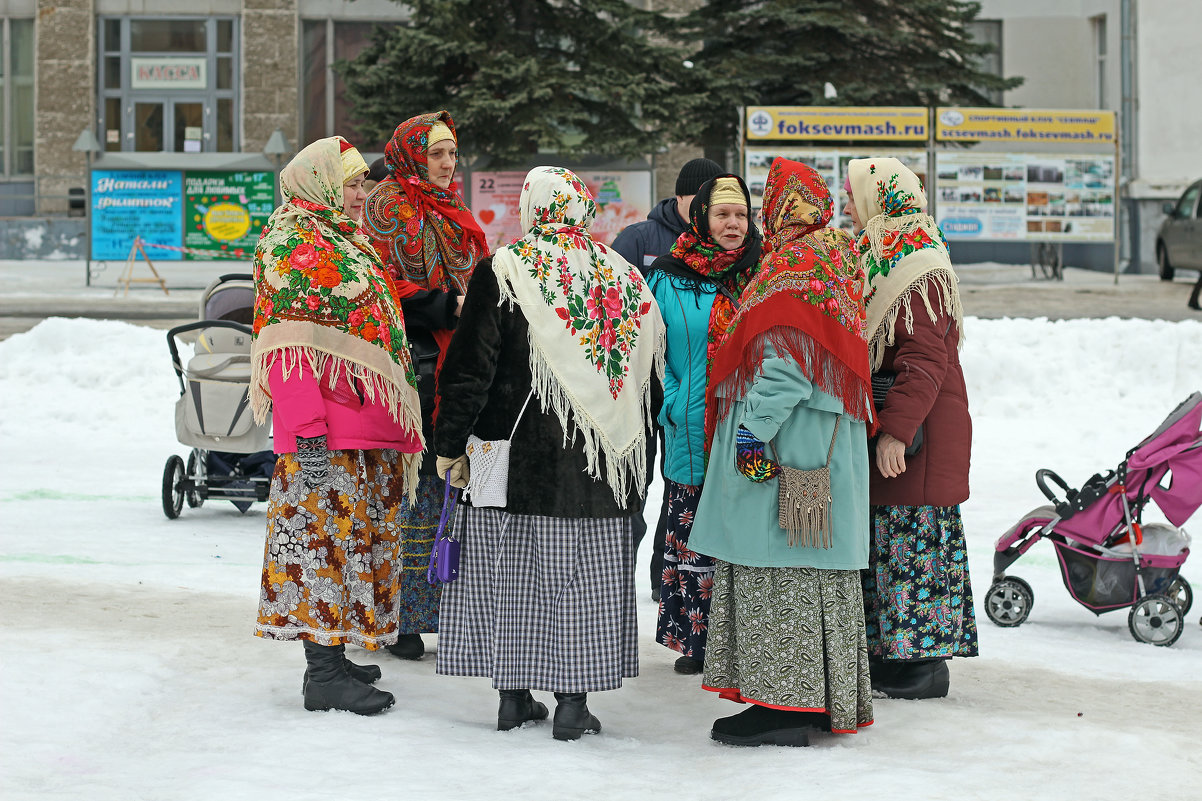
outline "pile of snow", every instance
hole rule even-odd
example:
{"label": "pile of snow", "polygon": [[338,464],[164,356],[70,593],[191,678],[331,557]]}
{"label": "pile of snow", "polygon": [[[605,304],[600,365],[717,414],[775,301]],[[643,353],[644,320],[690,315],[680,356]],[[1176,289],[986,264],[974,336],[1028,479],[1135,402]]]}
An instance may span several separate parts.
{"label": "pile of snow", "polygon": [[[0,343],[0,568],[6,647],[0,660],[0,794],[7,799],[417,798],[636,798],[662,793],[767,799],[846,796],[946,799],[1108,799],[1192,788],[1202,771],[1196,734],[1202,707],[1202,634],[1196,608],[1180,641],[1170,649],[1137,644],[1127,632],[1125,610],[1096,618],[1067,597],[1051,547],[1040,544],[1010,570],[1031,582],[1036,598],[1030,621],[1015,630],[993,627],[978,605],[981,658],[953,662],[951,695],[943,701],[876,701],[876,724],[858,734],[819,741],[811,749],[731,749],[707,740],[711,721],[739,710],[670,670],[675,655],[653,642],[655,612],[646,587],[648,547],[638,564],[642,675],[620,690],[589,699],[606,730],[575,745],[553,742],[547,724],[505,734],[494,731],[496,696],[485,680],[435,677],[432,656],[414,664],[376,655],[398,706],[378,718],[306,713],[300,705],[301,648],[250,637],[257,599],[264,527],[261,504],[243,517],[230,504],[213,502],[168,522],[158,504],[162,467],[168,455],[188,453],[174,438],[172,409],[179,392],[162,332],[116,322],[53,319]],[[1041,499],[1032,479],[1035,468],[1050,466],[1073,485],[1116,463],[1189,393],[1202,388],[1202,324],[1128,320],[972,320],[962,355],[973,414],[972,498],[964,508],[977,599],[989,586],[993,540]],[[1202,593],[1202,572],[1195,557],[1182,571]],[[1184,527],[1202,531],[1202,514]]]}

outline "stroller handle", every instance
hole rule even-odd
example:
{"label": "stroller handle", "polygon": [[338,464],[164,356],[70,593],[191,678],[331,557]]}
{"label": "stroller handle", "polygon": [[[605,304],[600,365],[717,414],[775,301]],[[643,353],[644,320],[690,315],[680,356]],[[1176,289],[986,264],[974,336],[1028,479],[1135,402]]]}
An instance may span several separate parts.
{"label": "stroller handle", "polygon": [[1038,469],[1035,476],[1037,485],[1047,499],[1051,501],[1055,504],[1059,504],[1059,500],[1053,490],[1047,486],[1047,480],[1050,480],[1065,492],[1066,497],[1071,493],[1071,489],[1063,479],[1053,471],[1048,469]]}
{"label": "stroller handle", "polygon": [[166,332],[166,337],[172,360],[172,364],[177,376],[180,386],[181,393],[186,391],[183,379],[183,367],[180,361],[176,339],[179,335],[195,330],[206,328],[226,328],[238,331],[253,336],[253,329],[245,324],[222,320],[203,320],[173,327]]}

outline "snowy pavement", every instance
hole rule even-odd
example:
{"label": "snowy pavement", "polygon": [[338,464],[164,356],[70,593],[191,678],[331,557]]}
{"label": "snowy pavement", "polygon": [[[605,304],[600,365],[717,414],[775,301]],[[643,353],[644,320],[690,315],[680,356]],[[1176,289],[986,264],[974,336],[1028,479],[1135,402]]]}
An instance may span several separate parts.
{"label": "snowy pavement", "polygon": [[[876,700],[874,725],[854,735],[817,739],[810,749],[735,749],[708,740],[711,721],[739,710],[670,670],[675,654],[653,643],[655,609],[645,589],[647,548],[638,564],[641,674],[619,690],[589,697],[605,730],[576,743],[554,742],[547,723],[501,734],[495,731],[496,697],[486,680],[435,676],[433,655],[415,664],[354,649],[356,660],[380,663],[397,706],[375,718],[303,711],[300,698],[301,648],[252,637],[264,537],[263,505],[242,516],[228,503],[210,502],[170,522],[160,512],[160,476],[168,454],[188,452],[175,441],[171,410],[178,391],[160,331],[113,321],[52,319],[0,343],[0,609],[6,643],[0,654],[0,795],[5,801],[167,799],[616,799],[661,797],[787,799],[1063,799],[1198,798],[1202,763],[1202,599],[1176,645],[1165,649],[1139,644],[1128,634],[1126,610],[1096,617],[1068,598],[1050,545],[1039,544],[1009,570],[1031,582],[1036,597],[1029,622],[1011,630],[991,625],[978,604],[990,580],[993,540],[1041,499],[1032,472],[1050,466],[1074,485],[1115,463],[1202,382],[1202,323],[1137,320],[969,320],[963,358],[974,422],[972,499],[964,505],[980,630],[980,658],[954,661],[949,698],[922,702]],[[1182,571],[1202,595],[1202,560],[1195,555]],[[1185,529],[1202,532],[1201,513]]]}

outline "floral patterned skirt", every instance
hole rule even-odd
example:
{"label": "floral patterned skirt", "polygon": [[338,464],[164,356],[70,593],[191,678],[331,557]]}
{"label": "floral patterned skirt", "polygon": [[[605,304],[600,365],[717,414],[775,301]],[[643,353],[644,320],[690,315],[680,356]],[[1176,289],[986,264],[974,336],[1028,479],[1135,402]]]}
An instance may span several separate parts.
{"label": "floral patterned skirt", "polygon": [[443,504],[444,482],[440,477],[422,474],[419,479],[416,505],[407,505],[396,515],[401,528],[402,569],[398,593],[399,605],[398,634],[437,633],[439,607],[442,591],[442,585],[431,585],[427,580],[427,570]]}
{"label": "floral patterned skirt", "polygon": [[267,512],[267,534],[258,615],[254,634],[268,639],[313,641],[325,645],[353,643],[373,650],[397,641],[397,588],[401,566],[399,513],[405,498],[399,452],[389,449],[331,451],[330,490],[309,493],[300,479],[300,466],[294,454],[280,454],[272,479]]}
{"label": "floral patterned skirt", "polygon": [[977,656],[978,650],[976,625],[963,525],[958,507],[912,506],[873,506],[869,566],[863,573],[866,626],[870,655],[886,659],[905,660],[928,658]]}
{"label": "floral patterned skirt", "polygon": [[665,490],[667,505],[664,568],[662,572],[661,597],[657,622],[656,641],[672,650],[699,661],[704,661],[709,611],[714,581],[714,560],[689,550],[688,543],[702,488],[665,481]]}
{"label": "floral patterned skirt", "polygon": [[744,566],[716,561],[703,687],[731,700],[752,703],[778,709],[828,713],[833,732],[851,733],[874,722],[865,634],[861,611],[863,603],[859,571],[823,570],[812,568],[768,568]]}

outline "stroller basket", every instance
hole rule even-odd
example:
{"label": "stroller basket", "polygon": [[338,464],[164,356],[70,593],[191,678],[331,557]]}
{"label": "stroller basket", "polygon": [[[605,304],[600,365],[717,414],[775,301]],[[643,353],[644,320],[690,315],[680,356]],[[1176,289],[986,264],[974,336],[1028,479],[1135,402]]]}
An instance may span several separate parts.
{"label": "stroller basket", "polygon": [[[1074,599],[1087,608],[1097,613],[1131,606],[1138,598],[1136,568],[1131,558],[1108,557],[1065,543],[1053,541],[1061,567],[1064,584]],[[1184,562],[1184,558],[1142,556],[1141,569],[1147,594],[1165,593],[1177,578],[1180,564]],[[1150,567],[1150,562],[1166,566]]]}

